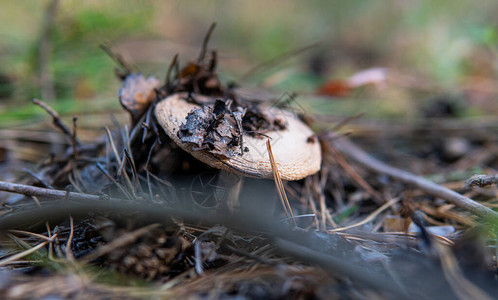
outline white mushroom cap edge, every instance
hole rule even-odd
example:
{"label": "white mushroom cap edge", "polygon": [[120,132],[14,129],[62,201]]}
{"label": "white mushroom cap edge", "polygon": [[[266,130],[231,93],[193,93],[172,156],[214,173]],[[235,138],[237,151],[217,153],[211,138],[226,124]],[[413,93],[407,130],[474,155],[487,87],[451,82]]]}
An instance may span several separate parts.
{"label": "white mushroom cap edge", "polygon": [[[273,178],[272,170],[266,144],[267,137],[253,137],[247,134],[243,134],[243,146],[250,149],[241,156],[235,155],[229,159],[216,156],[204,150],[192,150],[194,145],[182,142],[178,136],[178,132],[182,123],[185,123],[186,117],[191,110],[200,106],[186,102],[187,93],[178,93],[170,96],[160,101],[155,108],[155,115],[158,122],[170,138],[181,148],[196,158],[212,167],[234,172],[244,176],[262,178]],[[316,138],[311,138],[314,134],[310,128],[290,112],[272,107],[268,109],[270,113],[285,120],[287,124],[287,128],[283,130],[264,132],[270,139],[272,150],[282,180],[297,180],[302,179],[319,171],[321,166],[321,147]]]}

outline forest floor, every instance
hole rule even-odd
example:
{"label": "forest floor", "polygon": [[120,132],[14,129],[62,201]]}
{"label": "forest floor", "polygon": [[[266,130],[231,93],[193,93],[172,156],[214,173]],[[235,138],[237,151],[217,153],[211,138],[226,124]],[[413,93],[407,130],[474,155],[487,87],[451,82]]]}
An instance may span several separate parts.
{"label": "forest floor", "polygon": [[[33,106],[47,113],[44,122],[19,124],[1,131],[0,164],[0,226],[2,240],[0,250],[0,296],[4,298],[36,298],[55,297],[65,299],[151,298],[362,299],[494,299],[497,292],[498,252],[497,178],[498,160],[498,119],[492,114],[468,114],[473,100],[490,113],[497,110],[492,96],[496,91],[486,81],[472,82],[462,87],[472,101],[438,91],[433,83],[380,68],[364,70],[347,79],[329,81],[313,92],[279,94],[244,86],[244,81],[227,82],[219,78],[217,52],[208,48],[209,32],[196,58],[187,63],[176,56],[166,69],[165,80],[142,75],[109,46],[103,47],[118,64],[117,76],[122,83],[114,109],[78,117],[59,113],[46,102],[34,99]],[[270,112],[276,109],[286,111],[314,130],[307,143],[318,143],[321,154],[320,170],[296,181],[285,181],[277,167],[286,155],[270,154],[281,142],[274,135],[261,157],[272,169],[267,179],[230,167],[229,160],[244,153],[243,135],[265,139],[287,125]],[[194,123],[186,123],[181,134],[169,136],[154,109],[169,96],[181,94],[189,104],[209,110],[215,120],[204,126],[200,110]],[[390,101],[375,107],[367,100],[349,101],[345,97],[352,94],[384,93],[392,91],[391,100],[404,93],[434,95],[431,101],[418,105]],[[409,105],[412,118],[377,118],[392,113],[390,105]],[[223,172],[197,157],[198,151],[225,164]],[[231,134],[212,134],[224,130],[217,122],[227,122]],[[263,69],[276,60],[258,65]],[[196,144],[185,151],[186,142]]]}

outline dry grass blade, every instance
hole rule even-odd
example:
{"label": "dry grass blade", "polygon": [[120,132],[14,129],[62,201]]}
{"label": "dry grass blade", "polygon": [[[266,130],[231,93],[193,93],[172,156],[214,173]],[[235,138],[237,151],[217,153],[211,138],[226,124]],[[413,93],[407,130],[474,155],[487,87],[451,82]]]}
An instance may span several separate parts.
{"label": "dry grass blade", "polygon": [[328,230],[330,233],[342,231],[357,227],[365,224],[369,222],[382,212],[400,200],[400,198],[395,198],[390,200],[384,204],[376,210],[371,213],[371,214],[361,221],[357,223],[344,227]]}
{"label": "dry grass blade", "polygon": [[297,226],[290,204],[286,195],[285,189],[282,182],[275,159],[272,152],[270,140],[268,138],[267,143],[267,148],[269,156],[273,174],[274,180],[279,196],[280,199],[285,212],[288,218],[292,218],[292,220],[295,226]]}

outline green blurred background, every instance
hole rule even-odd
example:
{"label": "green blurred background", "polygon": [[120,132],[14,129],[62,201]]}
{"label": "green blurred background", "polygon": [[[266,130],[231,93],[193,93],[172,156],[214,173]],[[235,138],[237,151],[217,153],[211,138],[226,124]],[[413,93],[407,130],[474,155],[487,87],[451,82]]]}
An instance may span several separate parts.
{"label": "green blurred background", "polygon": [[[420,105],[443,95],[464,106],[462,116],[491,115],[496,111],[498,63],[498,3],[493,0],[469,1],[460,0],[310,1],[142,1],[85,1],[61,0],[52,11],[53,0],[33,1],[13,1],[1,0],[0,16],[0,126],[42,115],[41,110],[29,104],[33,96],[48,101],[61,113],[85,113],[120,110],[116,95],[120,84],[114,74],[115,63],[99,48],[99,44],[108,43],[144,73],[163,78],[168,65],[175,53],[179,53],[183,64],[197,56],[203,38],[212,21],[218,23],[209,45],[219,51],[219,71],[222,79],[238,81],[251,68],[280,54],[318,42],[318,46],[243,80],[244,85],[265,87],[278,92],[299,92],[310,109],[323,113],[340,114],[367,112],[367,117],[417,118]],[[386,85],[358,89],[344,97],[315,97],[314,92],[327,81],[347,78],[360,71],[375,67],[387,68],[397,74],[396,79]],[[41,73],[48,78],[53,95],[43,91]],[[48,52],[39,51],[48,40]]]}

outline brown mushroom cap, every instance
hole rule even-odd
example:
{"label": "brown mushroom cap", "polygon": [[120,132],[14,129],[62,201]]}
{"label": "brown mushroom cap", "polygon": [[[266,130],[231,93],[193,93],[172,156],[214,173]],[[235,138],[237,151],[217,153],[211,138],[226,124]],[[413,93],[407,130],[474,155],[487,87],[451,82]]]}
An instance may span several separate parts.
{"label": "brown mushroom cap", "polygon": [[[184,93],[172,95],[160,101],[155,108],[155,115],[159,123],[171,139],[180,147],[199,160],[213,167],[235,172],[246,176],[262,178],[272,178],[273,175],[266,144],[267,139],[254,137],[246,134],[243,135],[243,143],[249,150],[241,155],[236,155],[231,158],[221,158],[203,150],[193,150],[194,145],[182,142],[178,136],[179,129],[189,112],[199,106],[183,100],[188,96]],[[290,112],[274,108],[267,108],[276,116],[283,118],[287,123],[287,129],[277,131],[265,132],[270,138],[272,150],[282,180],[299,180],[319,171],[321,164],[321,148],[317,140],[312,138],[314,134],[310,128]]]}

